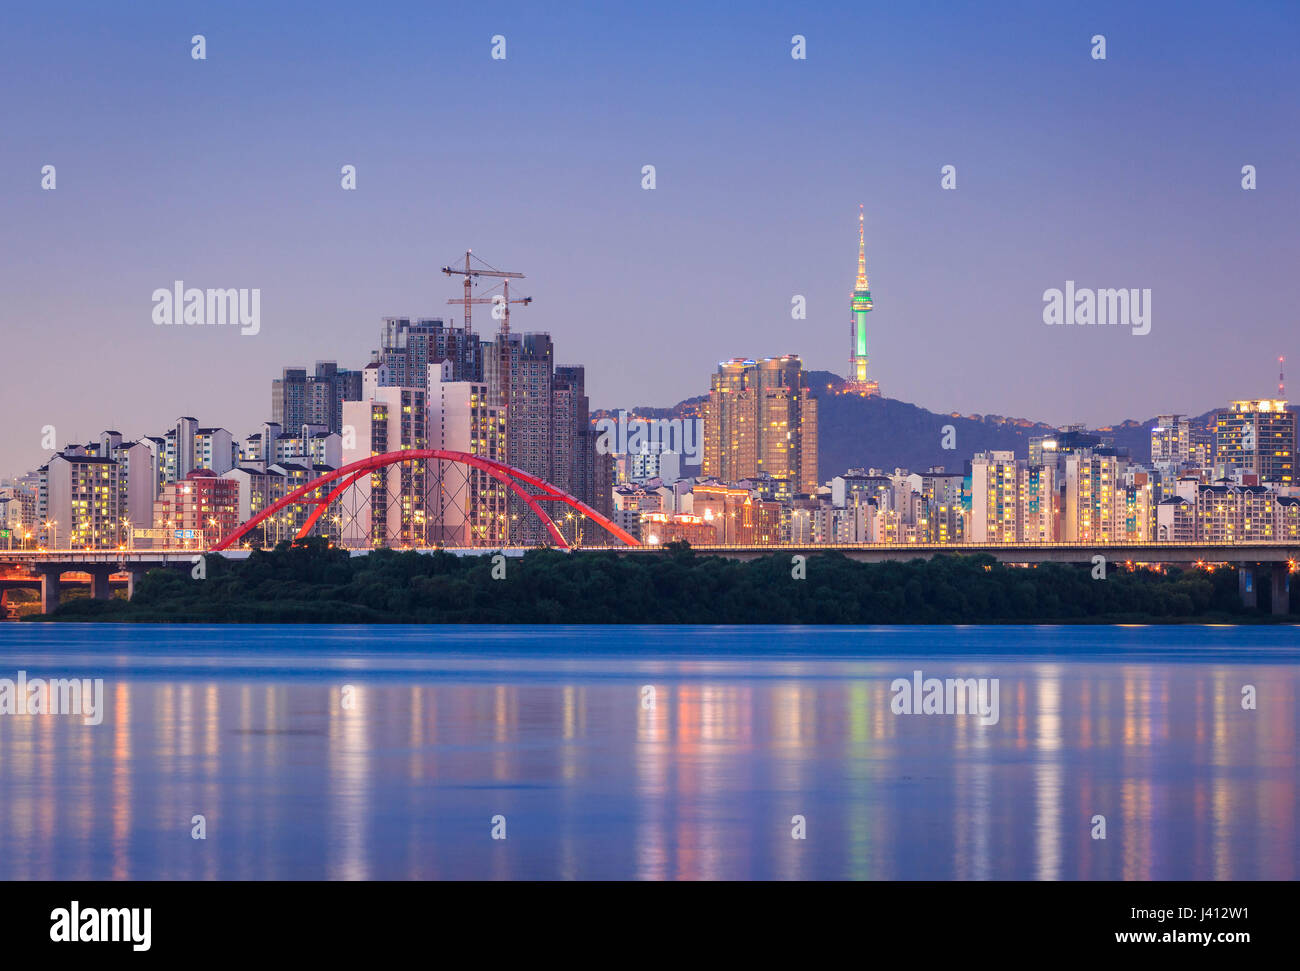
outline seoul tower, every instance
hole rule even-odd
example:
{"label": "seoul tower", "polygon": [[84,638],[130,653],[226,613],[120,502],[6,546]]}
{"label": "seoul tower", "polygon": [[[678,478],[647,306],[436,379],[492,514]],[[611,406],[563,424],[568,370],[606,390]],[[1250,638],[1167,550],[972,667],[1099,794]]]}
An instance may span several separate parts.
{"label": "seoul tower", "polygon": [[860,204],[859,225],[859,249],[857,277],[851,300],[851,349],[849,375],[844,387],[845,392],[867,396],[880,395],[878,382],[866,378],[869,359],[866,343],[867,315],[873,307],[865,265],[865,242],[864,215]]}

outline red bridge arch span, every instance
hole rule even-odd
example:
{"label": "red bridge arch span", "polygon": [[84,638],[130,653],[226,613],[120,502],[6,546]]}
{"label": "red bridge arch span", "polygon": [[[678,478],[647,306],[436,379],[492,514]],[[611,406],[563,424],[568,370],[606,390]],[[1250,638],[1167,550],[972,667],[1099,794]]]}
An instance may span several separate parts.
{"label": "red bridge arch span", "polygon": [[[502,483],[525,503],[543,523],[558,546],[567,550],[571,547],[538,501],[559,501],[585,515],[628,546],[640,546],[639,541],[613,522],[576,498],[556,488],[543,480],[515,467],[464,452],[445,450],[411,449],[376,455],[342,466],[294,490],[244,523],[211,547],[213,553],[226,549],[264,521],[286,507],[300,503],[315,503],[316,507],[296,535],[296,539],[304,538],[333,501],[365,475],[394,464],[432,459],[460,464],[484,471]],[[316,499],[305,498],[333,483],[337,483],[328,494]]]}

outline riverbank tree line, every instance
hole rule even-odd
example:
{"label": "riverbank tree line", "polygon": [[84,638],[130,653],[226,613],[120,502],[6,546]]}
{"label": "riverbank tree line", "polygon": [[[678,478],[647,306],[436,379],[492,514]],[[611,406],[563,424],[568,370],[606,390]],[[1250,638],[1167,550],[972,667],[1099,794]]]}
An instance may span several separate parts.
{"label": "riverbank tree line", "polygon": [[360,557],[313,539],[233,560],[208,555],[202,580],[180,571],[153,570],[138,583],[134,601],[71,599],[46,619],[71,621],[253,623],[788,624],[884,624],[1162,622],[1267,620],[1267,584],[1260,584],[1261,609],[1247,611],[1241,606],[1235,569],[1147,570],[1110,564],[1103,580],[1090,567],[1048,563],[1032,568],[1004,566],[988,555],[942,555],[926,560],[860,563],[834,550],[809,556],[802,565],[782,552],[744,562],[699,553],[680,543],[657,555],[533,550],[520,557],[381,550]]}

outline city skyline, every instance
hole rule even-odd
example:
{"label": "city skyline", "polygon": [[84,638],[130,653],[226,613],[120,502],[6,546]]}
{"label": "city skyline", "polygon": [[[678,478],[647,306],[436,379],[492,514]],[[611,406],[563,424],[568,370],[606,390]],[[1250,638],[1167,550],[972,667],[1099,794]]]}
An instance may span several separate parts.
{"label": "city skyline", "polygon": [[[1300,326],[1293,293],[1300,191],[1300,0],[739,4],[338,3],[65,0],[7,7],[0,19],[0,307],[0,629],[9,666],[0,676],[0,871],[23,898],[9,920],[19,947],[93,942],[106,953],[190,954],[198,941],[284,941],[287,954],[346,950],[294,914],[337,915],[363,955],[395,917],[427,918],[439,883],[660,881],[875,882],[895,952],[928,947],[944,883],[980,882],[979,903],[945,908],[950,950],[985,943],[1250,945],[1278,936],[1271,886],[1299,869],[1300,437]],[[1230,893],[1153,901],[1149,881]],[[263,883],[288,906],[249,907]]]}
{"label": "city skyline", "polygon": [[[373,322],[388,313],[454,317],[444,301],[458,290],[436,272],[467,242],[495,264],[523,269],[535,304],[517,314],[515,330],[548,333],[586,367],[593,408],[669,405],[695,394],[718,360],[798,353],[808,369],[844,372],[844,300],[852,279],[852,208],[864,200],[874,305],[869,340],[873,373],[890,396],[941,412],[992,413],[1094,427],[1171,412],[1199,414],[1234,398],[1272,394],[1276,357],[1296,358],[1286,251],[1294,234],[1296,126],[1277,122],[1293,114],[1295,26],[1278,4],[1226,21],[1207,6],[1182,7],[1176,22],[1156,11],[1026,12],[1001,20],[958,11],[936,24],[904,11],[763,12],[734,24],[721,11],[697,11],[690,28],[631,16],[470,11],[447,25],[425,10],[360,17],[327,10],[311,25],[261,11],[251,35],[239,4],[225,11],[129,11],[105,26],[91,8],[52,31],[47,13],[20,12],[1,42],[7,63],[31,82],[0,94],[12,123],[0,160],[5,170],[7,360],[33,363],[7,375],[0,470],[13,475],[47,460],[41,429],[55,425],[60,445],[115,427],[140,435],[177,415],[198,414],[241,433],[266,419],[263,387],[285,364],[363,366]],[[1071,279],[1083,286],[1151,289],[1155,320],[1148,335],[1044,327],[1041,294]],[[227,328],[161,329],[150,318],[150,294],[178,279],[199,287],[261,288],[263,327],[254,337]],[[609,74],[610,87],[598,100],[570,88],[584,68]],[[1091,58],[1088,39],[1100,31],[1110,42],[1106,61]],[[493,150],[477,135],[467,153],[458,134],[499,130]],[[189,37],[204,31],[208,58],[191,60]],[[356,165],[357,190],[340,188],[340,166]],[[57,166],[57,189],[41,190],[42,165]],[[1258,167],[1258,189],[1243,191],[1241,167]],[[790,58],[793,35],[807,37],[807,60]],[[504,62],[489,56],[494,34],[510,44]],[[942,166],[956,166],[956,190],[941,189]],[[656,189],[640,188],[645,164],[656,165]],[[791,319],[793,297],[807,298],[807,319]],[[431,67],[419,51],[445,35]],[[981,77],[978,98],[962,89],[966,75]],[[703,83],[717,99],[686,98]]]}
{"label": "city skyline", "polygon": [[[857,279],[850,299],[851,313],[851,341],[850,368],[842,369],[844,383],[841,390],[828,393],[853,393],[871,395],[881,394],[873,376],[874,368],[868,366],[869,356],[867,352],[873,336],[870,324],[871,296],[865,269],[865,250],[862,214],[860,212]],[[322,368],[337,368],[339,373],[350,372],[358,381],[364,369],[382,357],[382,348],[369,350],[363,364],[358,360],[349,359],[342,363],[336,360],[317,358],[306,364],[296,361],[280,368],[281,377],[272,378],[272,401],[264,413],[268,417],[256,420],[250,428],[253,433],[269,421],[283,424],[275,409],[282,406],[278,389],[291,369],[305,373]],[[454,332],[464,324],[462,317],[453,311],[429,316],[383,316],[380,321],[384,328],[391,328],[396,321],[422,320],[436,322]],[[486,341],[493,339],[501,325],[493,316],[496,308],[490,308],[480,313],[473,337]],[[65,440],[57,437],[55,449],[42,448],[42,452],[49,457],[66,446],[72,446],[84,441],[93,441],[107,429],[102,421],[96,431],[84,436],[71,435]],[[1284,358],[1279,358],[1273,365],[1278,368],[1276,389],[1278,397],[1284,397]],[[499,288],[480,284],[476,301],[487,304],[493,298],[480,295],[499,292]],[[547,340],[551,335],[547,332],[518,327],[515,332]],[[1146,416],[1130,416],[1123,420],[1159,421],[1159,413]],[[33,467],[2,473],[4,478],[18,477],[31,471]],[[137,437],[148,437],[161,427],[156,414],[151,428]],[[1006,417],[1019,420],[1044,421],[1035,415],[1011,415]],[[1216,404],[1198,414],[1213,414],[1223,409],[1224,404]],[[1085,423],[1067,422],[1052,423],[1061,430]],[[668,408],[677,405],[679,401],[652,404],[648,407]],[[177,281],[177,308],[181,306],[182,281]],[[238,442],[243,437],[240,429],[228,429]],[[1087,427],[1105,430],[1110,425],[1098,423]],[[797,352],[789,355],[779,355],[802,361],[801,355]],[[818,389],[810,387],[809,391],[814,399],[818,396]],[[635,404],[621,403],[615,407],[639,407]],[[592,413],[611,410],[593,407]],[[531,303],[531,298],[511,302]],[[731,363],[748,359],[742,358],[731,358]],[[454,355],[460,353],[453,348],[447,352]],[[448,304],[461,303],[450,298]],[[718,364],[719,368],[729,362],[723,361]],[[341,396],[335,405],[342,406]],[[1223,400],[1240,400],[1231,396]],[[407,382],[399,380],[394,383],[401,385]],[[483,343],[482,349],[493,345]],[[839,374],[833,367],[826,369]],[[134,436],[128,434],[124,437],[128,440]],[[585,365],[578,365],[579,370],[583,370]],[[228,428],[218,423],[217,428]]]}

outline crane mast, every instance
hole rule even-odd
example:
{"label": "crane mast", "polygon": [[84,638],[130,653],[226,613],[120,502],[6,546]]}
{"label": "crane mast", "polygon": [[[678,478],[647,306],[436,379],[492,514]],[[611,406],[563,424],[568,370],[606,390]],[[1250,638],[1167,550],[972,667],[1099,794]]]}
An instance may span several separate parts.
{"label": "crane mast", "polygon": [[510,299],[509,294],[509,280],[504,280],[503,285],[503,297],[453,298],[447,300],[448,305],[465,305],[468,311],[468,304],[497,304],[499,299],[504,308],[501,329],[501,335],[508,335],[510,331],[510,304],[517,304],[528,305],[535,298],[529,297]]}
{"label": "crane mast", "polygon": [[[524,274],[510,271],[501,271],[484,264],[484,268],[474,267],[471,262],[473,250],[466,250],[464,268],[448,266],[442,267],[442,272],[449,276],[462,275],[464,279],[464,295],[462,300],[453,300],[448,303],[464,303],[464,329],[467,336],[472,332],[472,304],[476,302],[491,302],[473,299],[471,291],[473,280],[479,277],[500,278],[504,280],[524,278]],[[508,303],[506,318],[508,322]]]}

